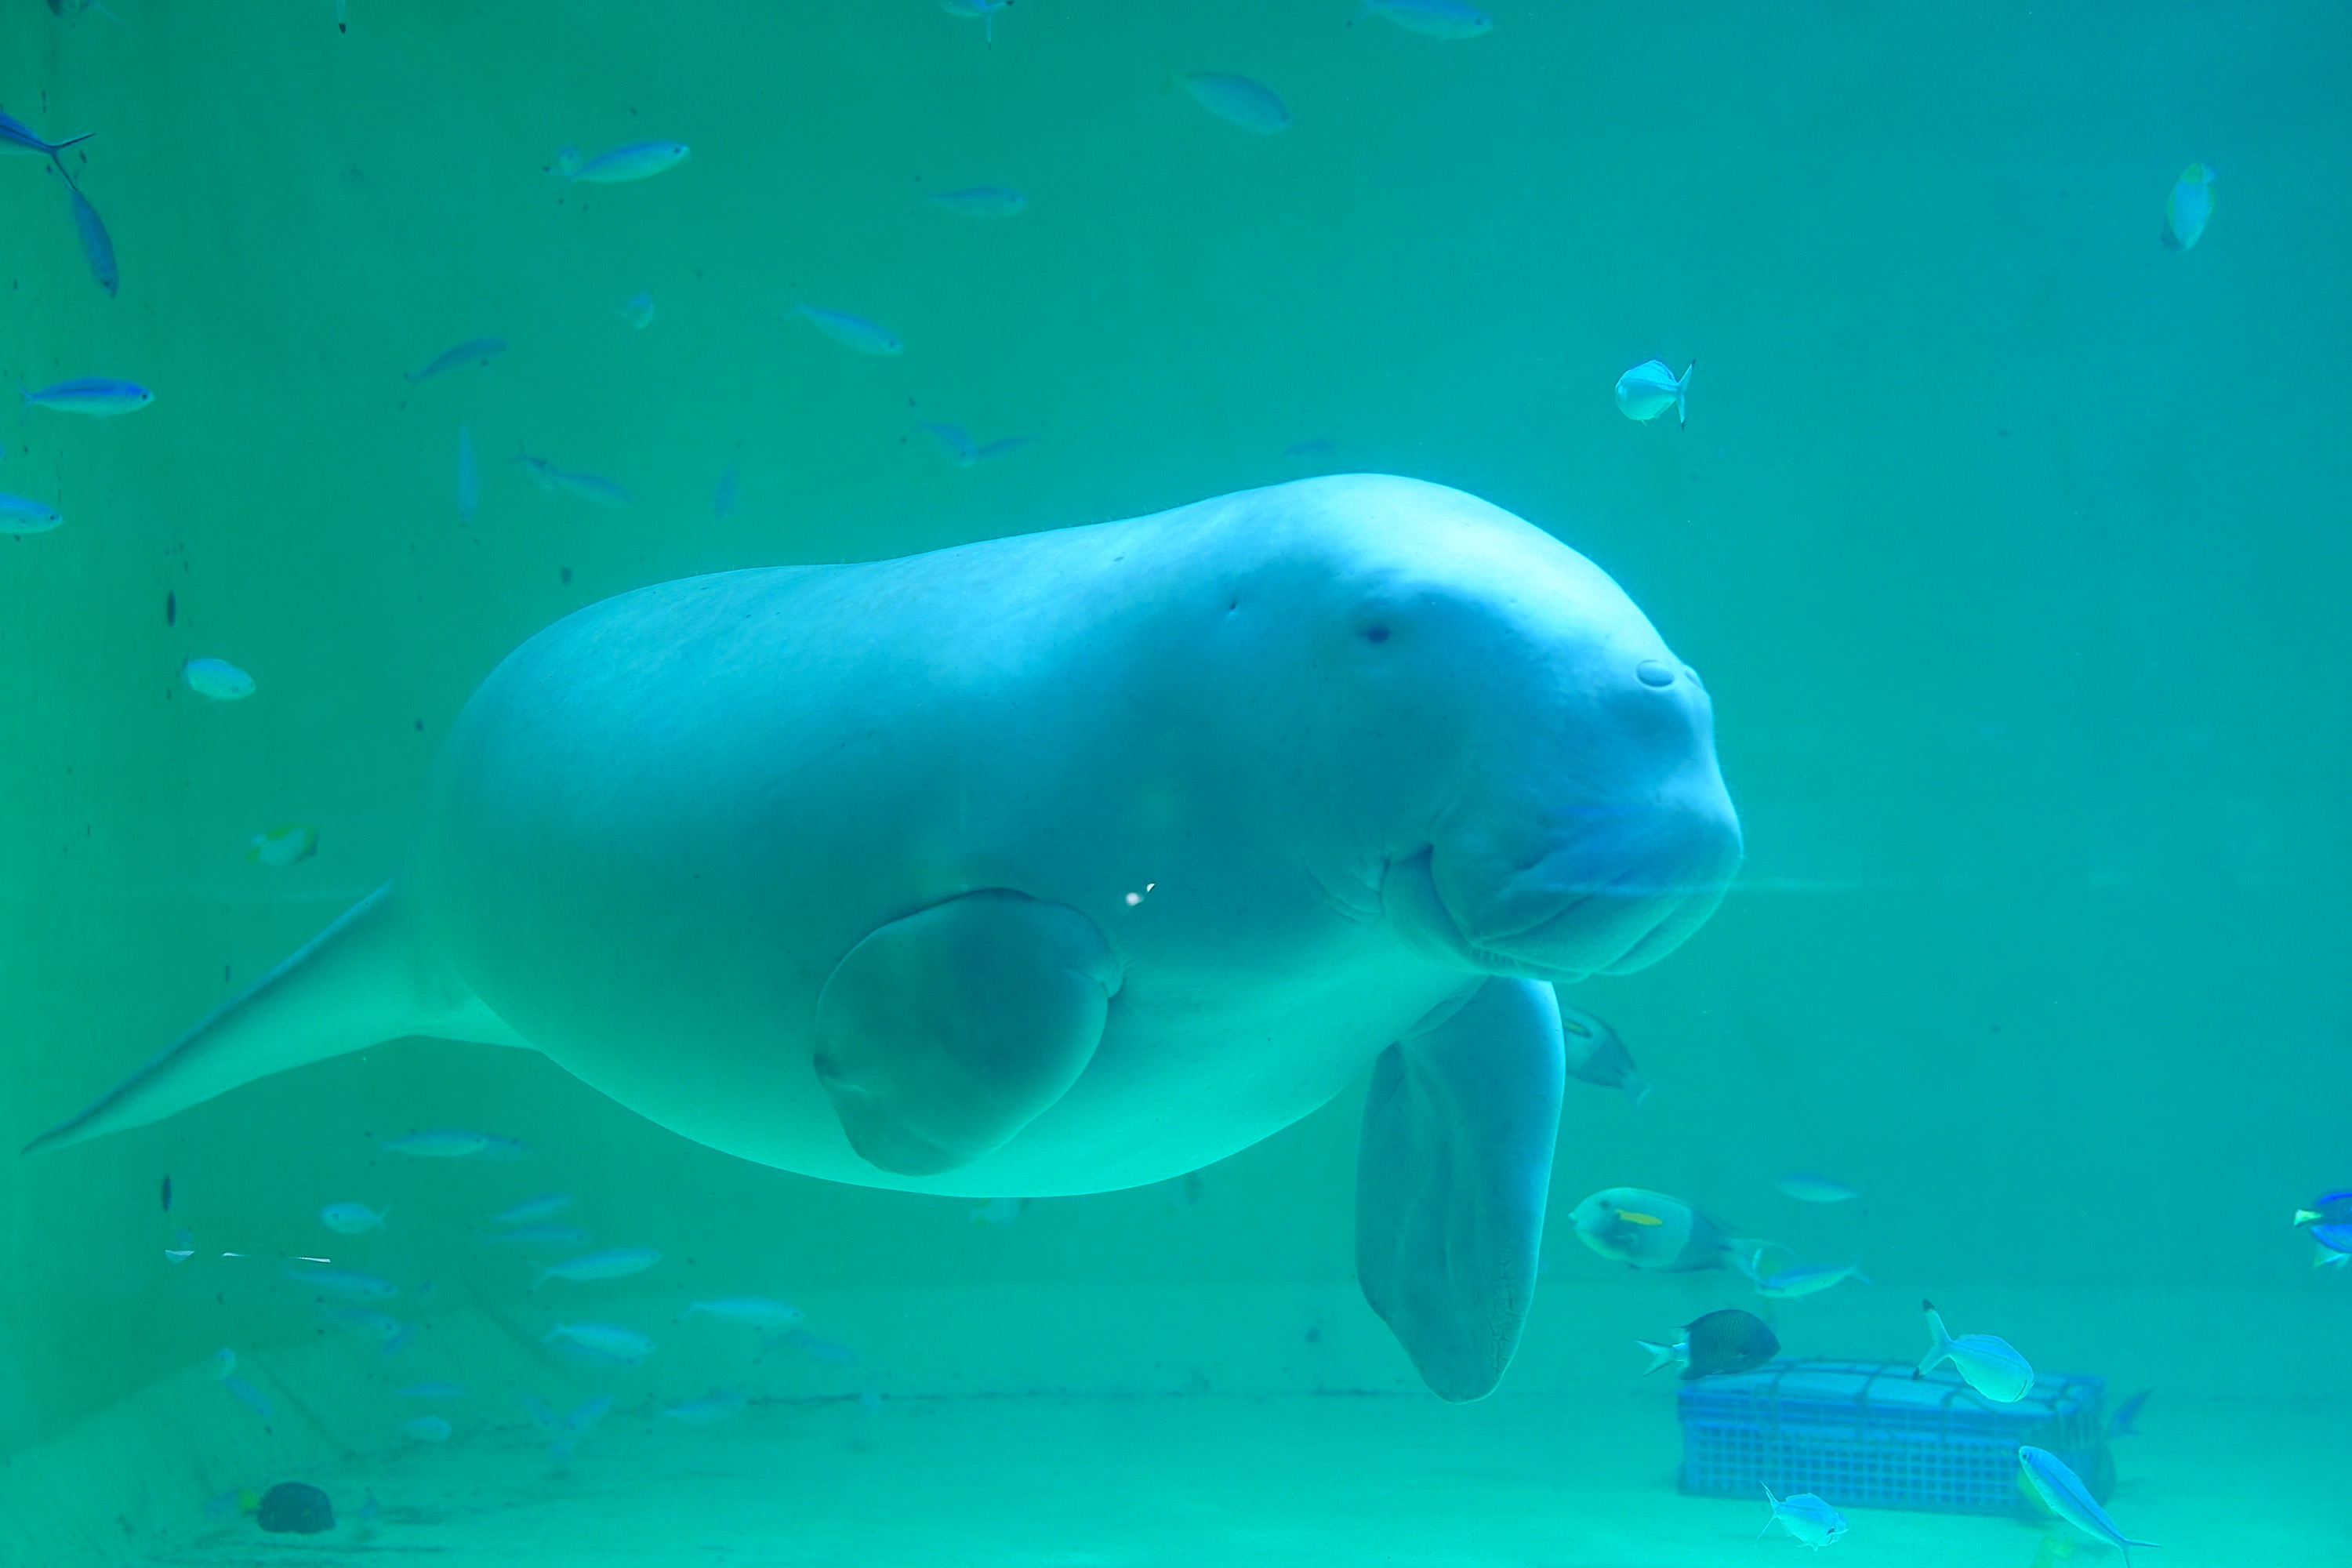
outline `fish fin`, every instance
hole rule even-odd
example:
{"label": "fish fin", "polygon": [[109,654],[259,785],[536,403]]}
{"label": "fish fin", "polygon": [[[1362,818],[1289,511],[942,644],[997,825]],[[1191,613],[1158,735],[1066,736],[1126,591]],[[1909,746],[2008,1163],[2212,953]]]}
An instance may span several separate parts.
{"label": "fish fin", "polygon": [[1759,1531],[1757,1538],[1760,1540],[1767,1534],[1779,1519],[1780,1500],[1774,1495],[1769,1486],[1759,1482],[1772,1510],[1765,1524]]}
{"label": "fish fin", "polygon": [[1639,1110],[1654,1090],[1654,1086],[1639,1074],[1629,1070],[1622,1079],[1621,1086],[1634,1110]]}
{"label": "fish fin", "polygon": [[1688,383],[1696,367],[1696,360],[1692,359],[1680,377],[1675,381],[1676,403],[1679,427],[1686,428],[1687,420],[1686,398]]}
{"label": "fish fin", "polygon": [[1448,1402],[1476,1400],[1493,1390],[1513,1356],[1531,1299],[1566,1076],[1564,1046],[1556,995],[1549,983],[1496,976],[1443,1024],[1388,1047],[1376,1061],[1362,1115],[1356,1193],[1356,1256],[1360,1284],[1368,1304],[1386,1321],[1431,1389]]}
{"label": "fish fin", "polygon": [[1952,1349],[1952,1341],[1939,1314],[1930,1300],[1923,1300],[1922,1306],[1927,1320],[1927,1328],[1932,1341],[1930,1349],[1918,1364],[1916,1371],[1922,1376],[1948,1355]]}
{"label": "fish fin", "polygon": [[524,1043],[466,988],[405,916],[394,884],[370,895],[235,1000],[219,1008],[78,1114],[43,1132],[25,1147],[27,1153],[158,1121],[264,1076],[415,1034],[519,1047]]}
{"label": "fish fin", "polygon": [[50,145],[49,153],[54,161],[57,154],[89,140],[96,132],[87,132],[67,138]]}
{"label": "fish fin", "polygon": [[1121,980],[1121,963],[1096,922],[1075,908],[992,888],[955,897],[876,929],[849,951],[828,977],[817,1000],[815,1070],[852,1148],[876,1168],[901,1174],[930,1174],[960,1168],[1004,1145],[1064,1094],[1090,1063]]}
{"label": "fish fin", "polygon": [[1636,1339],[1636,1344],[1650,1354],[1651,1363],[1644,1370],[1643,1375],[1648,1375],[1673,1363],[1675,1351],[1672,1346]]}

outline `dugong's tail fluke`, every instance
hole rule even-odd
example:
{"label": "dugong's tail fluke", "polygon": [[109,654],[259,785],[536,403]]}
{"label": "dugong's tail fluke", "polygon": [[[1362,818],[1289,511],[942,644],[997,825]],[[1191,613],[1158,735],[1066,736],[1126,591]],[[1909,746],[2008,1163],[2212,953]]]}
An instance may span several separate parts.
{"label": "dugong's tail fluke", "polygon": [[34,1138],[25,1152],[63,1145],[157,1121],[264,1076],[404,1036],[427,1034],[506,1044],[520,1044],[463,985],[404,917],[394,884],[372,894],[237,998],[222,1006],[77,1115]]}

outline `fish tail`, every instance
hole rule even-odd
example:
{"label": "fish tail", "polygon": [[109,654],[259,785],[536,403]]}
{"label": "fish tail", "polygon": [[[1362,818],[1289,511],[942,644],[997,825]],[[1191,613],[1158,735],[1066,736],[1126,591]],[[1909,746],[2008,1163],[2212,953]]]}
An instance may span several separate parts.
{"label": "fish tail", "polygon": [[58,153],[90,139],[96,132],[87,132],[61,140],[50,145],[49,152],[53,159]]}
{"label": "fish tail", "polygon": [[1686,428],[1687,419],[1686,399],[1688,384],[1696,363],[1694,358],[1675,383],[1676,406],[1679,426]]}
{"label": "fish tail", "polygon": [[1769,1486],[1759,1482],[1773,1511],[1768,1518],[1766,1524],[1759,1532],[1758,1539],[1761,1539],[1778,1520],[1779,1516],[1780,1500],[1772,1492]]}
{"label": "fish tail", "polygon": [[259,1078],[413,1034],[517,1046],[523,1042],[467,989],[407,917],[394,885],[387,885],[365,899],[235,1000],[219,1008],[79,1112],[36,1137],[24,1152],[59,1147],[163,1119]]}
{"label": "fish tail", "polygon": [[1923,1375],[1949,1354],[1952,1343],[1943,1321],[1930,1300],[1923,1300],[1922,1306],[1927,1317],[1931,1343],[1930,1349],[1918,1364],[1917,1373]]}
{"label": "fish tail", "polygon": [[1636,1339],[1637,1345],[1650,1354],[1651,1363],[1644,1370],[1643,1375],[1648,1375],[1671,1363],[1675,1358],[1673,1346]]}
{"label": "fish tail", "polygon": [[1654,1091],[1654,1086],[1638,1073],[1628,1070],[1623,1077],[1620,1085],[1634,1109],[1638,1110]]}

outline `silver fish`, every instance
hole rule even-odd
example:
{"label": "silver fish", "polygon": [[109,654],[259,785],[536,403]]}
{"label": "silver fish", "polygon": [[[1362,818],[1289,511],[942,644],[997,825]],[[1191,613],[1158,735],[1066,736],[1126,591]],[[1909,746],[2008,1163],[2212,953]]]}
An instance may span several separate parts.
{"label": "silver fish", "polygon": [[691,1426],[710,1425],[740,1413],[748,1402],[748,1394],[740,1389],[719,1391],[701,1398],[684,1402],[666,1407],[659,1413],[662,1417]]}
{"label": "silver fish", "polygon": [[699,1300],[690,1302],[680,1319],[700,1315],[781,1333],[798,1325],[804,1319],[801,1309],[781,1300],[759,1296]]}
{"label": "silver fish", "polygon": [[463,1158],[479,1154],[489,1142],[487,1134],[464,1129],[434,1129],[410,1132],[397,1137],[380,1141],[380,1147],[385,1151],[419,1158]]}
{"label": "silver fish", "polygon": [[1948,1358],[1970,1387],[1995,1403],[2013,1403],[2025,1397],[2032,1389],[2035,1373],[2023,1356],[2004,1340],[1990,1335],[1950,1336],[1932,1301],[1922,1300],[1932,1346],[1918,1364],[1917,1372],[1922,1375]]}
{"label": "silver fish", "polygon": [[1286,129],[1292,121],[1286,108],[1272,91],[1250,79],[1231,73],[1193,71],[1181,78],[1181,85],[1201,106],[1217,117],[1258,135],[1270,135]]}
{"label": "silver fish", "polygon": [[576,1281],[604,1280],[628,1277],[646,1270],[661,1259],[661,1252],[648,1247],[632,1247],[604,1249],[548,1265],[531,1265],[538,1271],[529,1289],[535,1289],[551,1279]]}
{"label": "silver fish", "polygon": [[67,185],[71,214],[87,264],[94,279],[110,298],[119,290],[119,271],[110,238],[96,210],[69,180]]}
{"label": "silver fish", "polygon": [[1843,1516],[1814,1494],[1801,1493],[1784,1498],[1775,1498],[1768,1485],[1764,1489],[1773,1510],[1759,1538],[1779,1522],[1791,1537],[1815,1549],[1834,1542],[1847,1534],[1849,1527]]}
{"label": "silver fish", "polygon": [[558,1323],[542,1337],[542,1343],[572,1346],[611,1360],[634,1363],[650,1355],[656,1346],[648,1337],[626,1328],[610,1323]]}
{"label": "silver fish", "polygon": [[551,494],[563,495],[602,506],[619,509],[630,503],[629,492],[613,481],[597,475],[563,469],[542,458],[525,453],[519,458],[532,470],[533,482]]}
{"label": "silver fish", "polygon": [[2154,1549],[2156,1544],[2126,1537],[2075,1473],[2053,1454],[2033,1446],[2021,1446],[2018,1452],[2024,1480],[2053,1513],[2088,1536],[2117,1550],[2129,1568],[2129,1549],[2135,1546]]}
{"label": "silver fish", "polygon": [[617,147],[583,162],[576,148],[566,147],[558,153],[556,171],[561,177],[574,183],[608,184],[639,182],[667,171],[690,156],[690,147],[680,142],[646,142]]}
{"label": "silver fish", "polygon": [[1844,1266],[1813,1265],[1795,1266],[1754,1279],[1757,1293],[1767,1298],[1783,1300],[1798,1299],[1829,1289],[1849,1279],[1871,1284],[1857,1264]]}
{"label": "silver fish", "polygon": [[1625,372],[1616,384],[1615,397],[1622,413],[1637,423],[1653,420],[1671,407],[1677,413],[1679,425],[1687,427],[1686,399],[1688,383],[1696,363],[1695,359],[1677,378],[1664,363],[1651,359]]}
{"label": "silver fish", "polygon": [[858,352],[877,356],[893,356],[903,353],[903,344],[897,336],[872,321],[852,314],[802,303],[795,307],[796,313],[801,314],[827,337]]}
{"label": "silver fish", "polygon": [[355,1301],[388,1300],[400,1294],[398,1287],[389,1280],[361,1271],[327,1268],[308,1269],[290,1267],[287,1269],[288,1277],[305,1288],[325,1295]]}
{"label": "silver fish", "polygon": [[487,365],[494,359],[507,351],[509,345],[505,340],[492,337],[467,341],[442,353],[418,371],[404,374],[407,382],[416,383],[469,365]]}
{"label": "silver fish", "polygon": [[941,9],[959,18],[982,20],[984,42],[992,45],[992,26],[994,15],[1009,6],[1011,0],[940,0]]}
{"label": "silver fish", "polygon": [[383,1311],[365,1308],[322,1308],[324,1317],[355,1337],[384,1346],[390,1346],[399,1341],[406,1331],[398,1320]]}
{"label": "silver fish", "polygon": [[515,1226],[531,1224],[551,1219],[568,1211],[574,1204],[574,1198],[570,1194],[550,1193],[523,1200],[489,1216],[492,1223],[502,1226]]}
{"label": "silver fish", "polygon": [[445,1417],[428,1415],[412,1418],[401,1424],[400,1431],[414,1441],[430,1443],[445,1442],[453,1433],[452,1424]]}
{"label": "silver fish", "polygon": [[1402,28],[1426,36],[1444,39],[1464,39],[1481,36],[1492,30],[1493,21],[1486,14],[1459,0],[1365,0],[1361,14],[1378,14]]}
{"label": "silver fish", "polygon": [[1007,187],[974,186],[951,191],[929,193],[930,201],[952,212],[973,217],[1006,217],[1019,214],[1028,205],[1024,192]]}
{"label": "silver fish", "polygon": [[220,701],[241,700],[253,695],[257,689],[254,678],[243,669],[216,658],[205,657],[185,659],[181,668],[182,679],[193,691],[212,700]]}

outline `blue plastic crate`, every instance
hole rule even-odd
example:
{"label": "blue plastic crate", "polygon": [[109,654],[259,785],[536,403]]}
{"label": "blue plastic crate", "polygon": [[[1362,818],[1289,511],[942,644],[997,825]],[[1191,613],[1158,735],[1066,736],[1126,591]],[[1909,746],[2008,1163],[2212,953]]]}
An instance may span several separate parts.
{"label": "blue plastic crate", "polygon": [[1832,1505],[2036,1517],[2040,1511],[2020,1486],[2017,1447],[2032,1443],[2059,1455],[2104,1501],[2114,1474],[2105,1439],[2103,1378],[2042,1374],[2024,1399],[2008,1405],[1989,1402],[1945,1368],[1916,1378],[1911,1364],[1809,1359],[1776,1362],[1750,1373],[1704,1378],[1682,1386],[1677,1403],[1685,1444],[1680,1486],[1689,1494],[1760,1498],[1765,1485],[1780,1495],[1811,1491]]}

